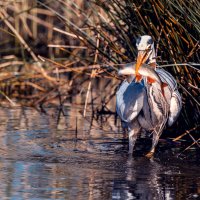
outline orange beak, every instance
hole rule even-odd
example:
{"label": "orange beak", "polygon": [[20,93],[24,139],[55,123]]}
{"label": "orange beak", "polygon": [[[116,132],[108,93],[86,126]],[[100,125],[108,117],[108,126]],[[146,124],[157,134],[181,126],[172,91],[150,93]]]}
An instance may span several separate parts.
{"label": "orange beak", "polygon": [[138,53],[136,63],[135,72],[137,76],[138,74],[138,73],[140,66],[146,62],[147,58],[147,51],[138,51]]}

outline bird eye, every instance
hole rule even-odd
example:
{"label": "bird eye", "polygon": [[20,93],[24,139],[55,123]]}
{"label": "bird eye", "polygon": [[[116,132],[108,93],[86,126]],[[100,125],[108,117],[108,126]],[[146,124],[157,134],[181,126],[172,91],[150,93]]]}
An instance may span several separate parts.
{"label": "bird eye", "polygon": [[147,42],[147,43],[151,45],[152,43],[153,45],[153,41],[151,37]]}

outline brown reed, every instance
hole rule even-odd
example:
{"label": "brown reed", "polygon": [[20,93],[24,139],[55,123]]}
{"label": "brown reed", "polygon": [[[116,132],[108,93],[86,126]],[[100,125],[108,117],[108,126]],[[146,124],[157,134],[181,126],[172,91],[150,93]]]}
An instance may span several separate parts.
{"label": "brown reed", "polygon": [[[63,0],[54,1],[50,0],[42,1],[38,0],[28,1],[21,0],[8,2],[0,0],[0,54],[1,58],[0,65],[0,84],[1,96],[8,99],[17,98],[18,102],[24,101],[31,105],[42,104],[58,97],[61,93],[69,95],[78,82],[88,85],[85,95],[85,103],[84,114],[86,112],[89,96],[92,86],[92,80],[96,77],[106,78],[119,80],[116,74],[116,70],[120,67],[120,64],[135,60],[136,55],[135,40],[139,35],[148,34],[152,36],[155,42],[158,62],[161,67],[164,67],[176,77],[183,99],[184,107],[178,124],[184,123],[183,133],[184,137],[194,132],[198,131],[200,111],[200,90],[199,85],[200,73],[199,68],[200,64],[200,42],[199,38],[200,32],[200,17],[199,10],[200,4],[198,0],[158,0],[128,0],[126,1],[114,0],[107,1],[103,0],[92,0],[88,1],[72,0],[67,1]],[[196,136],[192,139],[198,140],[199,136]],[[114,94],[109,94],[108,99]],[[117,83],[113,91],[116,91]]]}

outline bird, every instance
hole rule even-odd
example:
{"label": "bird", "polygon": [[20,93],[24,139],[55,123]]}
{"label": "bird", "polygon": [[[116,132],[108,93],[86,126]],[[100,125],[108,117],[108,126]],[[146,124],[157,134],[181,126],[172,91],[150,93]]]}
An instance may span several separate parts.
{"label": "bird", "polygon": [[[151,158],[154,154],[156,146],[163,131],[166,126],[171,126],[177,119],[180,113],[182,106],[182,101],[181,96],[178,90],[177,83],[174,77],[170,73],[163,69],[158,67],[156,60],[156,55],[153,38],[148,35],[144,35],[139,37],[136,41],[137,54],[136,63],[124,64],[124,68],[129,67],[134,64],[135,64],[135,70],[136,74],[128,75],[126,79],[122,82],[118,89],[116,93],[116,111],[118,115],[121,119],[123,123],[128,128],[129,146],[129,154],[133,155],[133,150],[137,139],[140,132],[147,132],[152,133],[152,145],[150,151],[146,155],[146,157]],[[149,83],[147,78],[142,76],[138,73],[142,64],[146,64],[154,70],[160,78],[167,86],[162,90],[160,86],[157,82]]]}

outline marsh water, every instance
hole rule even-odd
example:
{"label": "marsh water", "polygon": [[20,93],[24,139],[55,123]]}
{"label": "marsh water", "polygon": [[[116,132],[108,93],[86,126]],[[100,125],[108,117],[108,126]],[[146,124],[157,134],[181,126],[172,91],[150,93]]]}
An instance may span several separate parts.
{"label": "marsh water", "polygon": [[0,113],[1,120],[0,125],[0,199],[92,199],[157,199],[200,199],[200,180],[199,157],[198,153],[188,151],[185,155],[193,155],[189,162],[187,157],[176,157],[180,152],[180,143],[171,143],[161,139],[154,159],[150,160],[146,159],[141,153],[148,144],[145,139],[141,139],[141,142],[137,144],[136,151],[138,151],[134,157],[129,157],[127,153],[127,146],[128,142],[126,134],[121,130],[120,125],[113,114],[108,114],[92,116],[89,110],[85,119],[82,114],[83,106],[75,105],[67,105],[63,107],[63,112],[59,112],[59,108],[55,106],[45,108],[45,113],[32,108],[23,108],[19,107],[11,108],[1,108]]}

